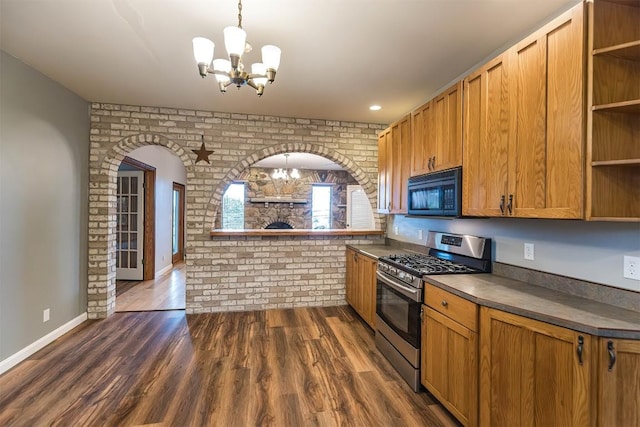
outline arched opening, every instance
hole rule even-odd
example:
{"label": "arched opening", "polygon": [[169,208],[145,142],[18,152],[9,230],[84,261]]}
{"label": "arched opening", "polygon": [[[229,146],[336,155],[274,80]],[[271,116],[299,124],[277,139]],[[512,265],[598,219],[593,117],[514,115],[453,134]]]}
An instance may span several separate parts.
{"label": "arched opening", "polygon": [[[115,311],[116,293],[116,261],[118,232],[118,170],[124,157],[138,148],[151,145],[162,146],[179,158],[186,171],[187,186],[193,167],[193,162],[181,146],[164,136],[157,134],[146,133],[129,136],[121,140],[106,153],[96,175],[92,177],[89,193],[91,208],[89,214],[90,235],[89,242],[88,314],[92,318],[110,316]],[[187,205],[186,209],[188,217],[189,208]]]}
{"label": "arched opening", "polygon": [[[308,153],[320,156],[338,165],[355,180],[365,193],[373,213],[374,228],[381,229],[383,218],[375,212],[377,193],[377,187],[369,178],[367,174],[352,160],[344,155],[328,149],[322,145],[301,143],[288,143],[268,147],[255,152],[232,167],[218,185],[212,194],[207,211],[207,218],[203,221],[209,224],[211,230],[217,228],[221,225],[221,211],[223,195],[230,184],[238,180],[242,180],[249,169],[261,160],[280,154],[289,153]],[[310,227],[295,227],[299,228],[312,228]]]}
{"label": "arched opening", "polygon": [[118,172],[116,228],[116,312],[130,311],[185,310],[185,295],[184,232],[186,224],[185,211],[185,201],[186,169],[181,159],[170,150],[160,145],[147,145],[131,151],[120,165]]}

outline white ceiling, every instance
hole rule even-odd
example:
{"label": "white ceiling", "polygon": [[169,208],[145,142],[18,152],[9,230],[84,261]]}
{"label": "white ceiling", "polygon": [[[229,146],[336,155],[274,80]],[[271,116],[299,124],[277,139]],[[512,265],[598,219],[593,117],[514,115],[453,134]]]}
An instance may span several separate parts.
{"label": "white ceiling", "polygon": [[[60,83],[88,101],[350,121],[387,124],[424,102],[438,90],[508,43],[516,40],[579,0],[243,0],[243,26],[254,49],[245,59],[247,64],[260,61],[260,46],[273,43],[282,49],[282,61],[274,84],[267,87],[262,98],[257,97],[253,89],[246,87],[238,91],[232,86],[224,96],[218,91],[213,75],[201,80],[192,53],[191,38],[202,35],[216,42],[216,57],[226,56],[222,35],[224,26],[237,25],[237,0],[0,0],[0,48]],[[373,102],[382,105],[382,111],[372,112],[367,109]]]}

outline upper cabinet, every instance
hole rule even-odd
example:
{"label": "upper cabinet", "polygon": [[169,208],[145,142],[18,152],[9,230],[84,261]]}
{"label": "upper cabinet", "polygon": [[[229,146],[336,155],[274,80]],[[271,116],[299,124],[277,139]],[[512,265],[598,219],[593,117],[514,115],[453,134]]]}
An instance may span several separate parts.
{"label": "upper cabinet", "polygon": [[506,205],[509,133],[509,98],[507,74],[508,55],[499,56],[468,76],[464,81],[465,100],[464,105],[464,140],[462,205],[464,215],[485,216],[498,216],[504,214]]}
{"label": "upper cabinet", "polygon": [[586,218],[592,220],[640,221],[640,0],[595,0],[590,6],[588,54],[587,168],[586,179]]}
{"label": "upper cabinet", "polygon": [[391,205],[391,188],[390,184],[391,178],[391,151],[390,146],[392,141],[391,134],[391,128],[387,128],[379,134],[378,139],[378,204],[377,209],[379,213],[389,213]]}
{"label": "upper cabinet", "polygon": [[378,212],[395,214],[402,213],[407,213],[407,182],[410,174],[411,160],[411,136],[410,115],[407,115],[390,125],[390,127],[380,133],[378,139],[379,159],[378,182]]}
{"label": "upper cabinet", "polygon": [[443,92],[430,101],[413,111],[411,115],[412,136],[411,149],[411,177],[431,172],[443,170],[462,165],[462,80]]}
{"label": "upper cabinet", "polygon": [[579,4],[467,77],[464,82],[465,97],[464,103],[463,214],[482,216],[508,216],[538,218],[583,218],[584,125],[583,116],[584,71],[583,67],[584,29],[583,5]]}

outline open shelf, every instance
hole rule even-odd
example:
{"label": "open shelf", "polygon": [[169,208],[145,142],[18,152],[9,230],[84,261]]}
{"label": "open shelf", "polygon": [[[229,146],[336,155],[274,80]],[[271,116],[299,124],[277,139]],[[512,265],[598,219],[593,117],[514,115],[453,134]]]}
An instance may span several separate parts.
{"label": "open shelf", "polygon": [[640,61],[640,40],[634,41],[604,48],[596,49],[592,52],[594,56],[601,55],[608,55],[628,60],[635,61]]}
{"label": "open shelf", "polygon": [[597,217],[593,216],[589,219],[592,221],[598,221],[617,222],[640,222],[640,217]]}
{"label": "open shelf", "polygon": [[593,111],[610,111],[615,112],[636,113],[640,113],[640,99],[636,99],[632,100],[596,105],[592,107]]}
{"label": "open shelf", "polygon": [[640,159],[623,159],[621,160],[617,160],[597,161],[593,161],[591,165],[595,167],[600,166],[640,166]]}

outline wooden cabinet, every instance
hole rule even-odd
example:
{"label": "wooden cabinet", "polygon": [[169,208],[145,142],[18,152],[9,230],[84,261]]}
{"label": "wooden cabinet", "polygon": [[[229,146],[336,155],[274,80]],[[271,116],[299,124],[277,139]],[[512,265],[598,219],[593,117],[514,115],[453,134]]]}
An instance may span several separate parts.
{"label": "wooden cabinet", "polygon": [[508,151],[510,134],[509,121],[509,82],[507,78],[508,55],[502,54],[469,75],[464,81],[464,140],[462,209],[464,215],[479,216],[500,216],[505,212],[506,206],[508,167]]}
{"label": "wooden cabinet", "polygon": [[374,329],[375,326],[376,286],[376,275],[377,261],[374,259],[359,253],[353,249],[347,248],[346,255],[346,299],[348,304],[352,306],[357,313]]}
{"label": "wooden cabinet", "polygon": [[586,216],[588,220],[640,221],[640,1],[628,0],[597,0],[590,2],[588,55],[587,116]]}
{"label": "wooden cabinet", "polygon": [[480,317],[480,398],[479,402],[480,426],[591,426],[595,417],[592,411],[592,368],[595,362],[595,353],[591,336],[586,334],[496,310],[482,307]]}
{"label": "wooden cabinet", "polygon": [[407,115],[395,122],[379,134],[378,143],[378,167],[378,212],[395,214],[408,212],[408,205],[407,182],[410,174],[411,162],[411,138],[410,115]]}
{"label": "wooden cabinet", "polygon": [[640,341],[604,338],[599,338],[598,343],[598,426],[602,427],[613,426],[640,426]]}
{"label": "wooden cabinet", "polygon": [[584,156],[584,45],[584,8],[581,3],[525,39],[508,51],[511,56],[509,72],[511,107],[510,119],[514,130],[510,153],[507,206],[513,206],[505,214],[521,217],[548,218],[583,218]]}
{"label": "wooden cabinet", "polygon": [[411,175],[415,176],[431,172],[443,170],[462,165],[462,95],[463,91],[462,80],[443,92],[427,103],[412,112],[411,117],[412,132],[411,153]]}
{"label": "wooden cabinet", "polygon": [[436,287],[426,284],[425,289],[425,303],[423,307],[421,369],[421,383],[465,426],[476,426],[478,421],[478,336],[477,332],[478,318],[477,305]]}
{"label": "wooden cabinet", "polygon": [[509,216],[539,218],[583,218],[583,191],[584,137],[583,113],[584,73],[583,67],[584,35],[583,5],[579,4],[467,77],[464,82],[465,106],[463,173],[463,213],[467,215],[490,216]]}
{"label": "wooden cabinet", "polygon": [[391,206],[391,145],[392,141],[391,132],[391,128],[387,128],[379,134],[378,139],[378,204],[377,209],[379,213],[389,213]]}

